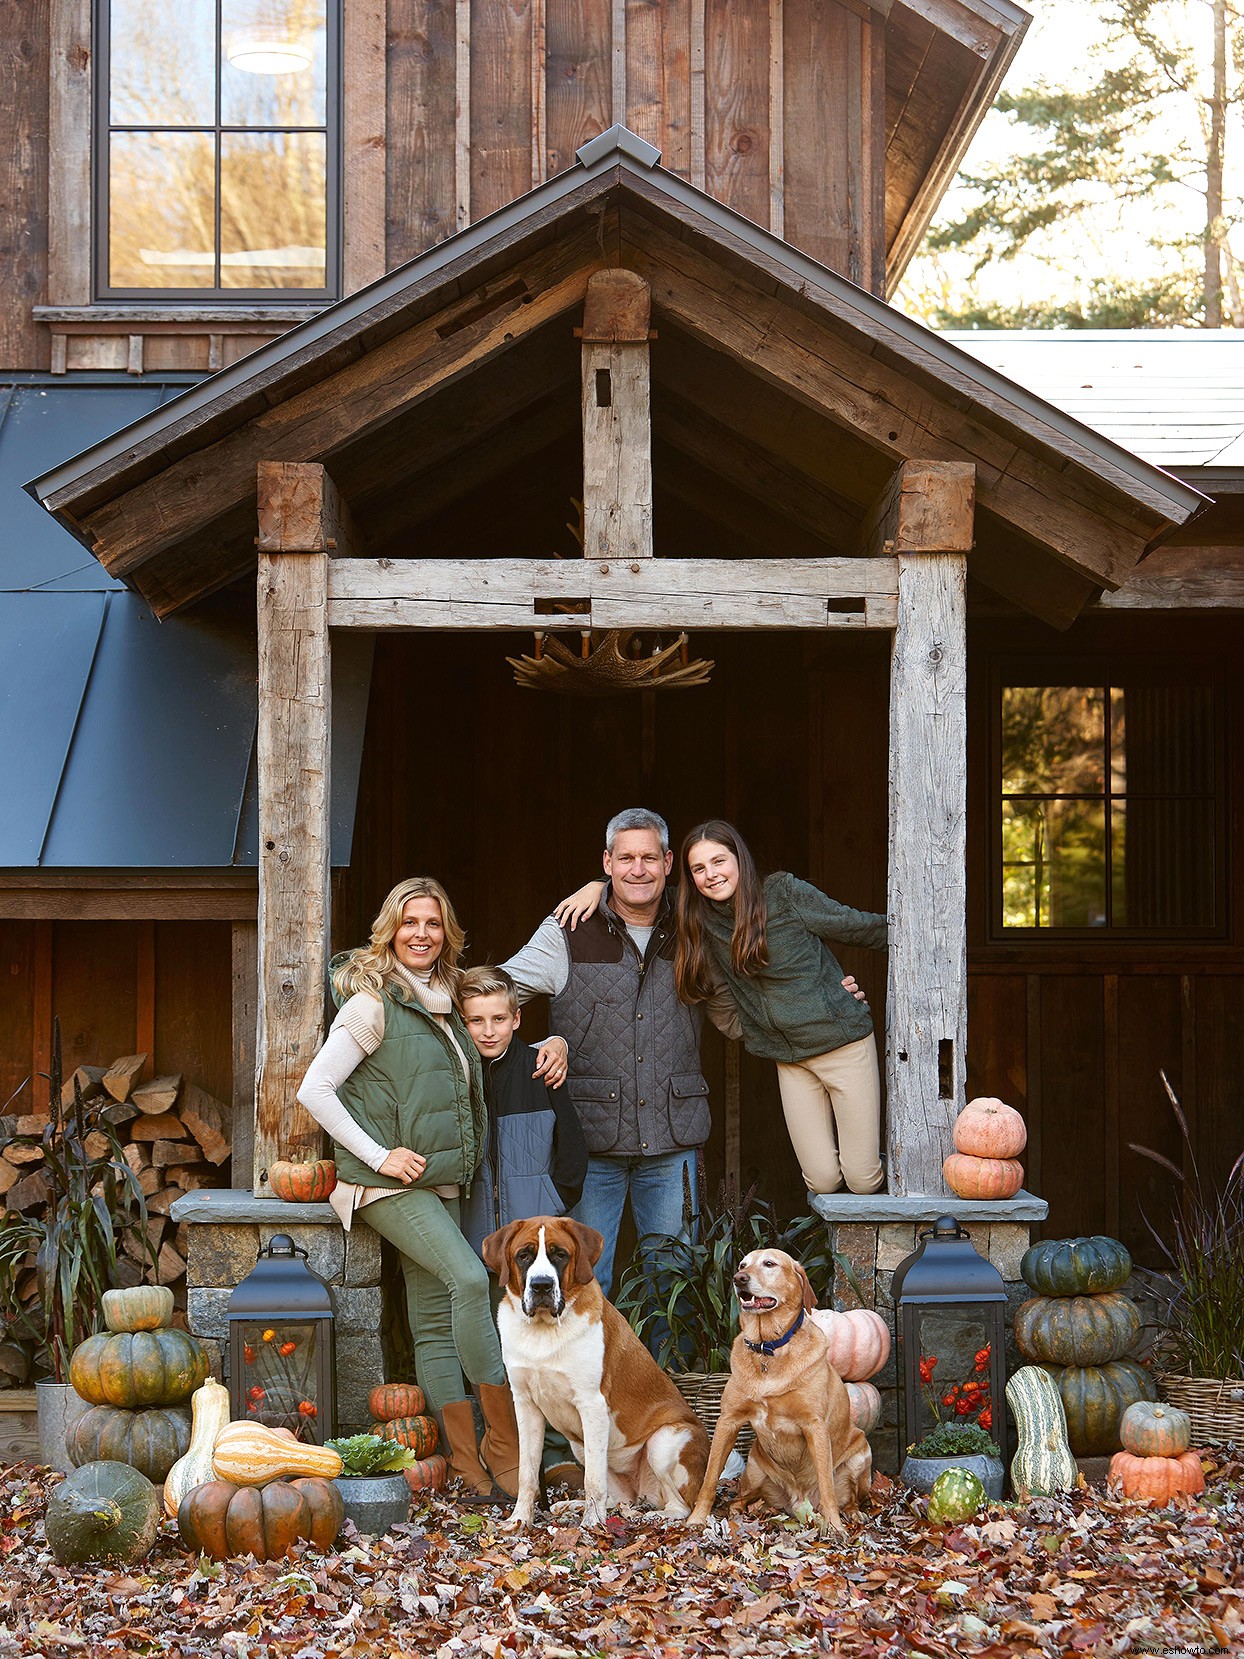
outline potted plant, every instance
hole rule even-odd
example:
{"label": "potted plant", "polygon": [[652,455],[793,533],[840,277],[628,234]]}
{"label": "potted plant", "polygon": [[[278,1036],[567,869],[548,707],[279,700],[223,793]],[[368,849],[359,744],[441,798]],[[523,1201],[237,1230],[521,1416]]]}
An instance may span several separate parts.
{"label": "potted plant", "polygon": [[1135,1152],[1167,1170],[1178,1183],[1168,1235],[1144,1218],[1168,1266],[1161,1279],[1164,1327],[1156,1343],[1157,1381],[1162,1397],[1190,1415],[1194,1443],[1235,1441],[1244,1444],[1244,1153],[1240,1154],[1222,1186],[1205,1186],[1195,1158],[1185,1115],[1164,1071],[1159,1074],[1185,1144],[1183,1168],[1149,1148],[1129,1143]]}
{"label": "potted plant", "polygon": [[[721,1394],[729,1377],[731,1347],[740,1330],[732,1280],[740,1259],[751,1251],[766,1247],[784,1250],[802,1263],[820,1302],[828,1302],[835,1266],[840,1265],[863,1301],[849,1262],[829,1247],[826,1227],[819,1217],[808,1214],[785,1224],[779,1221],[772,1205],[757,1198],[754,1184],[740,1199],[730,1185],[721,1182],[716,1209],[703,1203],[690,1238],[648,1235],[623,1277],[614,1302],[696,1411],[711,1434],[719,1414]],[[745,1430],[739,1441],[745,1445],[751,1433]]]}
{"label": "potted plant", "polygon": [[[103,1101],[86,1104],[75,1076],[72,1104],[63,1101],[60,1025],[54,1020],[50,1073],[50,1116],[40,1134],[11,1137],[11,1144],[39,1147],[50,1190],[42,1214],[25,1215],[9,1209],[0,1214],[0,1315],[8,1327],[35,1340],[35,1362],[51,1375],[36,1384],[41,1455],[53,1467],[65,1472],[72,1467],[64,1445],[67,1429],[85,1407],[68,1383],[70,1353],[80,1342],[104,1328],[103,1293],[118,1284],[118,1244],[132,1232],[155,1268],[146,1229],[147,1209],[137,1176],[124,1159],[121,1142]],[[18,1280],[33,1262],[39,1290],[39,1312],[33,1319],[18,1296]]]}
{"label": "potted plant", "polygon": [[419,1462],[417,1452],[390,1440],[366,1433],[328,1441],[327,1445],[342,1457],[343,1470],[333,1481],[343,1500],[346,1515],[361,1533],[377,1537],[396,1523],[406,1520],[410,1512],[411,1490],[403,1471]]}
{"label": "potted plant", "polygon": [[923,1353],[918,1363],[921,1387],[926,1405],[935,1427],[918,1442],[908,1447],[900,1473],[901,1479],[916,1491],[930,1491],[937,1476],[950,1467],[967,1469],[980,1479],[989,1498],[1001,1498],[1005,1471],[1000,1448],[992,1437],[993,1403],[989,1390],[991,1346],[987,1344],[975,1353],[966,1375],[953,1384],[935,1377],[939,1357]]}

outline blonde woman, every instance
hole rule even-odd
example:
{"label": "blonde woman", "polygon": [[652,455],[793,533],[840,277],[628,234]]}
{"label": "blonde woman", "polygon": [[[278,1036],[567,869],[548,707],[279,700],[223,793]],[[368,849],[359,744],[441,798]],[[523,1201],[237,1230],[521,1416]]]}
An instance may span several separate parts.
{"label": "blonde woman", "polygon": [[[517,1493],[517,1427],[490,1305],[488,1273],[460,1230],[460,1202],[481,1160],[487,1132],[481,1061],[455,1006],[464,934],[445,890],[432,878],[414,876],[393,887],[376,918],[368,944],[333,960],[332,984],[339,1011],[297,1097],[334,1140],[339,1184],[330,1198],[347,1231],[356,1211],[400,1252],[419,1382],[443,1426],[452,1471],[478,1493]],[[478,1396],[486,1427],[481,1446],[476,1444],[473,1407],[463,1381],[464,1372]]]}

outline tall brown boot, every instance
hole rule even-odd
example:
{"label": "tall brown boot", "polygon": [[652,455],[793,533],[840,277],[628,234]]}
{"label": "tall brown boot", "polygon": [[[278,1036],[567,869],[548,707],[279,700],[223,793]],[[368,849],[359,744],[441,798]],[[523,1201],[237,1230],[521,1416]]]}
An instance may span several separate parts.
{"label": "tall brown boot", "polygon": [[466,1398],[443,1405],[441,1416],[444,1428],[450,1475],[462,1481],[468,1490],[479,1496],[489,1497],[494,1491],[493,1480],[481,1463],[477,1446],[473,1402]]}
{"label": "tall brown boot", "polygon": [[499,1385],[477,1384],[475,1390],[483,1412],[486,1426],[479,1453],[499,1488],[510,1497],[517,1497],[519,1454],[518,1429],[512,1395],[508,1382]]}

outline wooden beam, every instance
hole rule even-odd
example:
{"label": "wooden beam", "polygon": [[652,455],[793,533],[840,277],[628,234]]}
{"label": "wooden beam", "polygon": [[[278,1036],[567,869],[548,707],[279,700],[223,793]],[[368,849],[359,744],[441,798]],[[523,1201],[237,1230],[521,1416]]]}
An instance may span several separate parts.
{"label": "wooden beam", "polygon": [[235,1189],[255,1185],[258,1173],[254,1161],[254,1136],[256,1116],[256,1057],[258,977],[258,935],[254,921],[234,922],[231,932],[231,967],[232,1149],[231,1183]]}
{"label": "wooden beam", "polygon": [[[965,1091],[967,1026],[966,907],[967,734],[966,721],[966,545],[970,545],[970,482],[961,468],[903,467],[870,517],[876,539],[912,550],[897,552],[898,602],[891,671],[889,761],[889,940],[886,1057],[889,1191],[942,1194],[941,1168]],[[929,544],[939,531],[960,545],[944,552]]]}
{"label": "wooden beam", "polygon": [[930,552],[969,552],[974,544],[975,492],[975,467],[965,463],[908,461],[896,469],[888,485],[864,519],[858,551],[863,558]]}
{"label": "wooden beam", "polygon": [[261,462],[258,469],[258,673],[259,711],[257,745],[259,838],[254,1191],[270,1197],[265,1173],[275,1159],[319,1150],[320,1129],[295,1100],[296,1090],[322,1040],[329,937],[331,663],[327,600],[330,553],[349,546],[347,515],[329,476],[318,463]]}
{"label": "wooden beam", "polygon": [[893,627],[896,613],[897,567],[893,559],[658,559],[611,564],[585,560],[480,559],[471,560],[332,560],[328,570],[328,619],[331,627],[405,630],[507,628],[760,628]]}
{"label": "wooden beam", "polygon": [[342,210],[343,216],[342,293],[348,295],[384,276],[386,269],[386,0],[347,0],[342,35],[342,145],[343,155]]}
{"label": "wooden beam", "polygon": [[1094,607],[1102,610],[1217,611],[1244,611],[1244,548],[1172,546],[1168,545],[1148,556],[1117,591],[1101,593]]}
{"label": "wooden beam", "polygon": [[649,335],[650,293],[643,279],[624,269],[610,269],[595,273],[586,285],[581,362],[582,384],[584,551],[585,559],[643,559],[652,557],[652,491]]}

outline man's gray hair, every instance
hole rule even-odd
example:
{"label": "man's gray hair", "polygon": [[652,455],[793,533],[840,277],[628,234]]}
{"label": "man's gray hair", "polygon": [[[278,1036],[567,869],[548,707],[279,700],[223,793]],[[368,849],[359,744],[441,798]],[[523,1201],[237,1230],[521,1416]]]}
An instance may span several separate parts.
{"label": "man's gray hair", "polygon": [[653,831],[658,835],[663,853],[667,853],[671,847],[667,822],[656,813],[644,808],[632,808],[623,810],[610,819],[605,832],[605,850],[611,854],[617,837],[621,832],[639,830]]}

